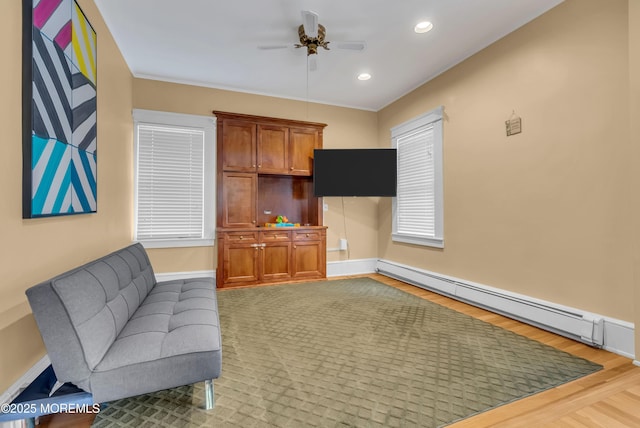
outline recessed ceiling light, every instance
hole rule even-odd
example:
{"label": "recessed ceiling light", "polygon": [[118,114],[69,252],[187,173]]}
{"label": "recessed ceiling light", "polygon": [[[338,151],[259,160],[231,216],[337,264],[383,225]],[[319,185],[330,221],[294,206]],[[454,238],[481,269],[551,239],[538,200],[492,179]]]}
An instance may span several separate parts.
{"label": "recessed ceiling light", "polygon": [[357,76],[358,80],[365,81],[371,79],[372,76],[368,73],[362,73]]}
{"label": "recessed ceiling light", "polygon": [[414,31],[417,33],[425,33],[429,31],[433,28],[433,24],[428,21],[424,21],[419,23],[414,27]]}

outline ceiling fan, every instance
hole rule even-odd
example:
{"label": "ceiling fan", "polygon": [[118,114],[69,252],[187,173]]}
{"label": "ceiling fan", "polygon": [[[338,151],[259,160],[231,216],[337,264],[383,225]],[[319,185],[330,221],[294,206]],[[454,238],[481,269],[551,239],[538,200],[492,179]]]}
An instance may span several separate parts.
{"label": "ceiling fan", "polygon": [[[312,11],[301,11],[303,24],[298,27],[299,43],[284,45],[262,45],[257,47],[262,50],[283,49],[292,47],[297,48],[306,48],[308,57],[318,54],[318,48],[322,48],[326,50],[330,50],[329,45],[330,41],[326,40],[326,28],[318,22],[318,14]],[[351,42],[333,42],[332,46],[334,46],[338,49],[342,49],[358,51],[364,50],[366,46],[365,42],[359,41]],[[314,71],[317,67],[314,56],[309,59],[309,70]]]}

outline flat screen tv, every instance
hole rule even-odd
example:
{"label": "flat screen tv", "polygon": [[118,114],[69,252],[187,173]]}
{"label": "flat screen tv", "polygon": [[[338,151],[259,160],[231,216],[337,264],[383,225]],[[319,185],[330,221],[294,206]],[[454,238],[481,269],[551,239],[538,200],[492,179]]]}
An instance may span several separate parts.
{"label": "flat screen tv", "polygon": [[314,153],[313,172],[313,184],[315,197],[328,196],[396,196],[397,168],[396,149],[316,149]]}

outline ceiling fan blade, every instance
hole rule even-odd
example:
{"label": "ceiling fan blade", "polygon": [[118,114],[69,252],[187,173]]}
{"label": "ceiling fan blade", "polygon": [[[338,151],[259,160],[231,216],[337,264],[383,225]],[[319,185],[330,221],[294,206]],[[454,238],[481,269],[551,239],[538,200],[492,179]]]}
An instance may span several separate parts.
{"label": "ceiling fan blade", "polygon": [[359,51],[363,51],[366,47],[366,43],[363,41],[333,41],[330,46],[339,49]]}
{"label": "ceiling fan blade", "polygon": [[267,50],[286,49],[292,46],[289,45],[260,45],[259,44],[258,49],[263,50]]}
{"label": "ceiling fan blade", "polygon": [[317,59],[315,55],[313,56],[308,56],[308,70],[312,72],[318,70]]}
{"label": "ceiling fan blade", "polygon": [[318,14],[312,11],[302,11],[302,17],[304,30],[306,35],[311,38],[316,38],[318,35]]}

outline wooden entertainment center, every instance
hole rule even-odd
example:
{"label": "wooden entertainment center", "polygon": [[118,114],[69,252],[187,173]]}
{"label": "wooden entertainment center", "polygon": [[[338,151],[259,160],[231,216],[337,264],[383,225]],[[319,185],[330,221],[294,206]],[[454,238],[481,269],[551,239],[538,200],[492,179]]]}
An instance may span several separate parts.
{"label": "wooden entertainment center", "polygon": [[[322,148],[323,129],[325,124],[214,111],[217,121],[217,233],[218,262],[216,277],[217,288],[326,277],[326,227],[322,225],[322,200],[313,196],[313,149]],[[265,227],[276,222],[277,216],[285,216],[296,226],[284,227]]]}

